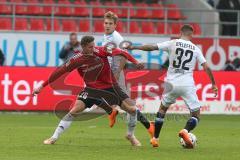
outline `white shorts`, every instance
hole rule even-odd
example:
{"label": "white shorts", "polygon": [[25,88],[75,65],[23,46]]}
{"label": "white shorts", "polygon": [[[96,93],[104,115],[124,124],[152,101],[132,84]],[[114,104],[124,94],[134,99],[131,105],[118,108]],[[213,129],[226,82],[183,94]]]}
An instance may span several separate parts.
{"label": "white shorts", "polygon": [[189,108],[190,112],[193,112],[199,110],[201,106],[196,93],[196,87],[194,86],[173,86],[172,90],[167,92],[163,92],[162,99],[162,103],[165,107],[169,107],[170,105],[175,103],[177,98],[181,97],[184,101],[188,108]]}

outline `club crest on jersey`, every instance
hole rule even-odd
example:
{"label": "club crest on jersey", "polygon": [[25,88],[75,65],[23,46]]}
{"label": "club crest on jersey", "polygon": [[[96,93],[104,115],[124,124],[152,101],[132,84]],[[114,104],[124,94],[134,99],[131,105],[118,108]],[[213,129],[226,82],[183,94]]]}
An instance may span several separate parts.
{"label": "club crest on jersey", "polygon": [[96,56],[96,57],[93,59],[97,61],[101,59],[100,58]]}

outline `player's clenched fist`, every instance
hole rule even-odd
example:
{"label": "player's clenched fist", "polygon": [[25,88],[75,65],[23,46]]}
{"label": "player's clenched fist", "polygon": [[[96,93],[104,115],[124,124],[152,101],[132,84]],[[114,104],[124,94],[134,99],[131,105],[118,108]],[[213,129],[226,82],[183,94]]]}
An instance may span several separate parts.
{"label": "player's clenched fist", "polygon": [[40,93],[43,88],[43,86],[41,85],[38,87],[33,89],[32,96],[34,96]]}
{"label": "player's clenched fist", "polygon": [[215,95],[216,98],[218,94],[218,89],[216,85],[212,85],[212,90]]}
{"label": "player's clenched fist", "polygon": [[133,49],[132,42],[128,41],[122,41],[119,46],[121,47],[119,48],[131,50]]}

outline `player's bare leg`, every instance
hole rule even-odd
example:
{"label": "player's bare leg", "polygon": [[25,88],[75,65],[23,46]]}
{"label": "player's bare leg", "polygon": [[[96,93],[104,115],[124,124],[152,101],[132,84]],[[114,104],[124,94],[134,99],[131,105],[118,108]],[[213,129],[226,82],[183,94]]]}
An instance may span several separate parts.
{"label": "player's bare leg", "polygon": [[161,102],[160,108],[159,106],[159,111],[157,113],[155,121],[155,126],[154,135],[150,142],[151,142],[152,146],[154,147],[158,147],[159,145],[159,135],[162,128],[164,122],[164,118],[168,109],[168,107],[165,107]]}
{"label": "player's bare leg", "polygon": [[66,114],[59,123],[56,129],[55,130],[54,134],[48,139],[44,140],[43,144],[54,144],[62,133],[68,128],[69,128],[74,118],[75,117],[81,112],[84,110],[85,110],[85,104],[80,100],[76,100],[76,101],[73,107],[69,112],[69,113]]}
{"label": "player's bare leg", "polygon": [[191,112],[191,117],[187,122],[184,128],[185,129],[182,129],[179,133],[179,137],[183,138],[183,139],[188,147],[189,148],[193,148],[193,146],[192,142],[188,133],[196,127],[199,121],[200,113],[200,108],[199,110]]}

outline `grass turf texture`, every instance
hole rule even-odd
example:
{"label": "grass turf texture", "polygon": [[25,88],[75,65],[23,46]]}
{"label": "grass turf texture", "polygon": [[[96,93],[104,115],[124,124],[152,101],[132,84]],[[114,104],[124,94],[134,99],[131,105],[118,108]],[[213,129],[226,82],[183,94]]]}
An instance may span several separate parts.
{"label": "grass turf texture", "polygon": [[129,142],[125,140],[126,126],[124,120],[119,120],[113,129],[108,127],[108,119],[104,116],[94,120],[86,121],[74,122],[70,128],[65,132],[56,144],[48,146],[42,144],[43,140],[51,135],[60,120],[51,114],[18,114],[0,114],[0,159],[4,160],[8,160],[12,159],[21,160],[29,159],[34,160],[55,160],[60,159],[64,160],[73,159],[108,160],[125,159],[138,160],[149,159],[159,159],[163,160],[176,159],[190,160],[205,159],[211,160],[240,159],[240,116],[203,116],[199,125],[193,133],[198,137],[198,145],[194,150],[183,149],[179,143],[178,132],[185,124],[187,118],[183,118],[177,121],[170,118],[165,121],[160,138],[160,148],[152,148],[149,142],[149,134],[139,123],[136,130],[136,135],[142,143],[142,148],[134,148],[130,146]]}

